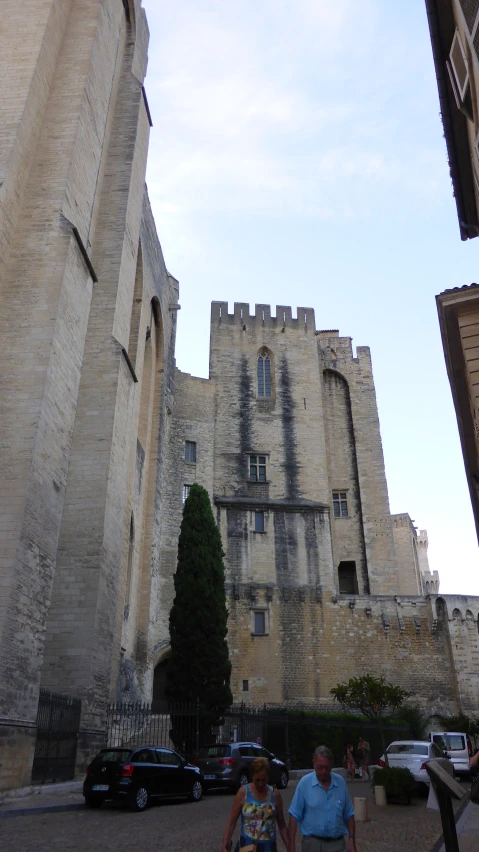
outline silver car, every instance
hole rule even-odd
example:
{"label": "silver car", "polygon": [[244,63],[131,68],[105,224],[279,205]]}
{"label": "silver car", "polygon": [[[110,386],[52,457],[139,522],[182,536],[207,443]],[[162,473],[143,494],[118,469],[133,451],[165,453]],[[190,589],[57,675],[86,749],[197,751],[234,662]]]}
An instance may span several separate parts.
{"label": "silver car", "polygon": [[[409,740],[391,742],[386,751],[389,767],[397,767],[409,769],[418,783],[430,784],[430,779],[425,767],[428,761],[433,760],[443,767],[450,775],[454,775],[454,768],[449,758],[445,756],[443,751],[434,742]],[[384,755],[378,760],[378,766],[382,767],[386,766]]]}

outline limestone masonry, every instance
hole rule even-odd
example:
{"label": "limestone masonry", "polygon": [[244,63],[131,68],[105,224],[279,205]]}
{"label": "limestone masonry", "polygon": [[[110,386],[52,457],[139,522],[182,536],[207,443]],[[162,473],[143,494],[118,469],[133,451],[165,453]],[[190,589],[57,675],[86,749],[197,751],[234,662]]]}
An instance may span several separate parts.
{"label": "limestone masonry", "polygon": [[331,686],[353,674],[380,673],[411,690],[430,716],[440,711],[478,712],[477,682],[479,670],[478,598],[439,596],[439,577],[428,569],[426,531],[417,532],[408,514],[390,514],[370,353],[336,331],[317,331],[312,308],[271,307],[238,303],[230,315],[226,301],[212,303],[209,380],[178,372],[174,360],[178,283],[166,269],[144,185],[151,118],[143,85],[147,61],[148,29],[140,0],[30,0],[23,4],[6,0],[0,82],[0,260],[2,368],[0,372],[0,790],[30,784],[40,686],[83,699],[78,764],[80,768],[103,741],[104,712],[107,701],[161,698],[169,650],[168,623],[183,502],[193,481],[209,489],[225,548],[233,693],[237,700],[318,705],[329,702]]}

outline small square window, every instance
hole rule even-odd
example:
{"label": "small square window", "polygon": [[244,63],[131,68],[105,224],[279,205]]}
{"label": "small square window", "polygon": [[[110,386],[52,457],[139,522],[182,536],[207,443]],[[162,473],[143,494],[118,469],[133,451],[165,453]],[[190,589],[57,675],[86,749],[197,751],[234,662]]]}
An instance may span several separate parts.
{"label": "small square window", "polygon": [[254,611],[254,634],[266,634],[266,613],[263,611]]}
{"label": "small square window", "polygon": [[260,533],[265,533],[265,515],[264,511],[255,511],[255,532]]}
{"label": "small square window", "polygon": [[333,514],[335,518],[348,518],[347,492],[343,492],[335,491],[333,494]]}
{"label": "small square window", "polygon": [[251,455],[249,458],[249,479],[253,482],[266,482],[266,456],[256,455]]}
{"label": "small square window", "polygon": [[183,486],[183,505],[185,502],[189,495],[191,486],[186,484],[184,485]]}
{"label": "small square window", "polygon": [[191,463],[196,463],[196,442],[190,441],[185,441],[185,461]]}
{"label": "small square window", "polygon": [[242,685],[242,691],[244,692],[248,692],[249,690],[249,681],[247,680],[243,680]]}

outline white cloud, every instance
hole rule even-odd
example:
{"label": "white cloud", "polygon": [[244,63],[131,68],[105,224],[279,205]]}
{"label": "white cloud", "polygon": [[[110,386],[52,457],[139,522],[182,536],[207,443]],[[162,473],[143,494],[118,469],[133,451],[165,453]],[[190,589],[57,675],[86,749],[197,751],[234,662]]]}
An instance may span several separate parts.
{"label": "white cloud", "polygon": [[351,0],[288,0],[226,4],[210,0],[178,0],[174,7],[160,9],[150,1],[145,3],[152,33],[148,94],[155,122],[150,153],[148,180],[157,215],[206,213],[251,211],[275,216],[297,214],[325,219],[361,216],[381,203],[382,193],[392,191],[420,205],[431,196],[445,200],[447,186],[436,177],[444,172],[444,160],[437,154],[441,143],[429,151],[415,148],[413,127],[405,125],[397,99],[398,89],[417,98],[417,82],[424,56],[411,45],[412,64],[403,63],[406,32],[392,33],[388,45],[378,35],[378,4],[369,0],[359,6]]}

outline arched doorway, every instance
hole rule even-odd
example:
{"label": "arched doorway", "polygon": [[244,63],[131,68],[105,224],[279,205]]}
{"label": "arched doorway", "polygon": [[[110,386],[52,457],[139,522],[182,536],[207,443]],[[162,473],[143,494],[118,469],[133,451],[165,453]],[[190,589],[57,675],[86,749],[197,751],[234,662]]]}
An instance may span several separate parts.
{"label": "arched doorway", "polygon": [[170,660],[169,656],[160,661],[154,669],[153,684],[153,689],[152,712],[156,713],[167,712],[167,704],[165,692],[167,672]]}

